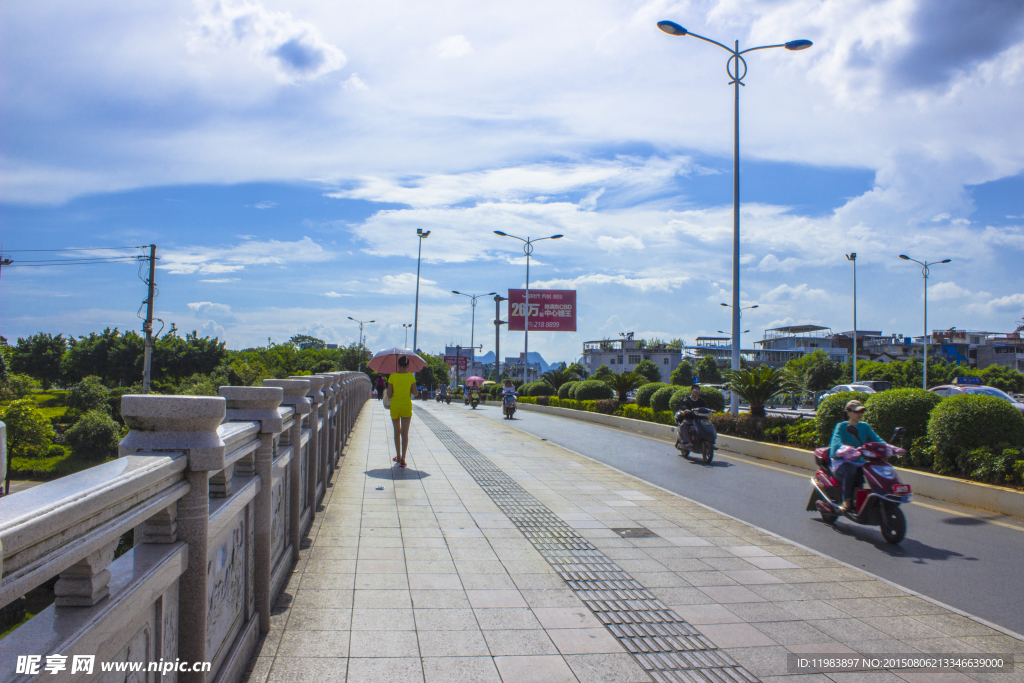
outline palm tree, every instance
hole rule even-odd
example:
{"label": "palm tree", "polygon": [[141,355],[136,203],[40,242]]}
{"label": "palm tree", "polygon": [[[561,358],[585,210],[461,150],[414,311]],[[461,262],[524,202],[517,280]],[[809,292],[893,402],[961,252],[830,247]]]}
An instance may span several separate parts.
{"label": "palm tree", "polygon": [[576,373],[563,368],[551,370],[541,375],[540,379],[553,387],[556,391],[565,383],[571,381],[579,380],[581,378]]}
{"label": "palm tree", "polygon": [[617,393],[619,401],[623,403],[627,401],[627,395],[631,391],[649,382],[647,378],[634,372],[620,374],[614,373],[601,379]]}
{"label": "palm tree", "polygon": [[750,414],[754,417],[762,417],[766,414],[764,406],[774,396],[794,390],[795,388],[791,374],[781,368],[773,368],[766,365],[738,370],[730,370],[725,373],[727,387],[750,405]]}

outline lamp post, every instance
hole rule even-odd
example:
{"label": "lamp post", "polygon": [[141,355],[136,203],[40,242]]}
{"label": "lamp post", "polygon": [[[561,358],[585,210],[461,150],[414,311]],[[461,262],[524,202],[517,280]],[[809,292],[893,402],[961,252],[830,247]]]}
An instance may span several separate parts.
{"label": "lamp post", "polygon": [[853,342],[852,365],[852,379],[853,383],[857,383],[857,320],[856,277],[856,260],[857,254],[854,252],[846,255],[847,260],[851,262],[853,266]]}
{"label": "lamp post", "polygon": [[363,334],[364,324],[371,324],[377,322],[374,320],[364,321],[358,320],[350,316],[349,315],[348,319],[358,323],[360,328],[359,345],[359,361],[358,370],[361,371],[361,361],[364,344],[364,338]]}
{"label": "lamp post", "polygon": [[418,328],[418,301],[420,277],[420,269],[422,249],[422,242],[429,236],[431,231],[425,231],[417,228],[418,244],[417,273],[415,302],[414,323],[414,339],[413,348],[414,354],[417,350]]}
{"label": "lamp post", "polygon": [[[498,296],[494,291],[486,294],[476,295],[472,295],[453,290],[451,291],[454,294],[466,296],[471,299],[471,308],[472,312],[471,323],[471,348],[473,348],[475,353],[475,309],[477,305],[477,299],[484,296]],[[475,362],[475,354],[474,356],[474,364]]]}
{"label": "lamp post", "polygon": [[[522,241],[524,245],[523,249],[527,259],[524,319],[524,351],[523,368],[524,372],[523,377],[524,382],[528,380],[528,336],[530,307],[529,302],[529,273],[530,257],[533,252],[533,243],[549,239],[560,239],[564,236],[560,234],[547,237],[535,239],[525,238],[507,234],[501,231],[494,231],[498,236],[508,237]],[[510,320],[512,314],[510,310]]]}
{"label": "lamp post", "polygon": [[[737,39],[734,49],[716,41],[690,32],[675,22],[669,21],[661,21],[657,24],[659,29],[670,35],[681,37],[689,35],[727,50],[731,55],[727,61],[727,73],[732,80],[727,84],[734,86],[734,162],[733,185],[734,200],[733,213],[733,288],[732,351],[731,366],[734,371],[740,369],[740,219],[739,120],[739,89],[747,72],[746,62],[742,55],[757,50],[783,47],[791,52],[811,48],[812,42],[808,40],[795,40],[784,43],[749,48],[741,51]],[[738,398],[734,393],[731,402],[731,412],[738,415]]]}
{"label": "lamp post", "polygon": [[496,314],[494,322],[496,338],[495,341],[495,366],[497,379],[500,383],[501,377],[500,346],[500,326],[508,323],[501,320],[500,309],[500,305],[502,301],[507,301],[507,298],[503,297],[497,293],[494,298],[496,306]]}
{"label": "lamp post", "polygon": [[927,370],[928,354],[928,340],[927,311],[927,284],[930,273],[930,266],[933,265],[950,263],[952,259],[946,259],[939,261],[932,262],[920,261],[901,254],[899,258],[906,261],[912,261],[922,266],[922,273],[924,285],[924,309],[923,316],[924,326],[923,349],[923,389],[928,390]]}
{"label": "lamp post", "polygon": [[408,330],[414,326],[411,324],[402,324],[403,328],[405,328],[405,348],[408,348]]}
{"label": "lamp post", "polygon": [[[733,358],[731,369],[738,370],[742,364],[739,361],[739,351],[741,348],[741,333],[749,333],[750,330],[742,331],[739,330],[739,322],[742,316],[742,311],[759,308],[759,305],[755,304],[751,306],[737,308],[731,304],[721,303],[720,306],[733,308],[733,323],[731,337],[731,343]],[[739,399],[737,394],[731,391],[730,408],[731,414],[738,414],[739,406]],[[736,291],[734,291],[734,302],[736,299]]]}

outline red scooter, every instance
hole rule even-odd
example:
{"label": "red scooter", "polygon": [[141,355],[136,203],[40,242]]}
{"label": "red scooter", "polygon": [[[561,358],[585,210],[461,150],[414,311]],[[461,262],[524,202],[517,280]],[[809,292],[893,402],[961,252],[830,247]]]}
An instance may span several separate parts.
{"label": "red scooter", "polygon": [[[842,510],[843,496],[842,484],[832,472],[829,447],[816,449],[814,455],[818,470],[811,480],[813,488],[806,510],[819,512],[823,521],[832,525],[840,515],[858,524],[880,527],[883,538],[891,544],[899,544],[906,534],[906,519],[900,508],[901,504],[911,502],[911,486],[901,482],[895,470],[887,461],[890,456],[903,454],[904,450],[885,443],[870,442],[855,449],[865,461],[855,474],[858,478],[853,509],[846,511]],[[896,429],[891,441],[901,437],[907,432],[901,427]],[[857,438],[857,430],[851,426],[847,430]],[[866,479],[870,488],[863,488],[860,478]]]}

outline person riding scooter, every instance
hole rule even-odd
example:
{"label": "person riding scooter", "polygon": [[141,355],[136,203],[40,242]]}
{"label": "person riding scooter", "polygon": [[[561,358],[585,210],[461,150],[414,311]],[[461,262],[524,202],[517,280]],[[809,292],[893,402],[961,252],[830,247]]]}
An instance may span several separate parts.
{"label": "person riding scooter", "polygon": [[505,380],[501,392],[503,412],[507,418],[511,418],[515,411],[516,407],[516,400],[518,394],[514,385],[511,380]]}
{"label": "person riding scooter", "polygon": [[[843,489],[843,511],[853,510],[855,490],[863,483],[863,474],[861,470],[864,460],[859,454],[852,460],[842,457],[853,449],[840,452],[843,446],[858,448],[869,442],[884,442],[862,418],[866,409],[859,400],[851,400],[844,406],[848,420],[838,423],[834,429],[830,444],[831,467],[833,472],[841,481]],[[852,427],[858,432],[856,438],[847,428]]]}
{"label": "person riding scooter", "polygon": [[681,402],[680,409],[676,414],[676,423],[682,422],[685,426],[682,436],[685,436],[684,447],[690,447],[693,434],[693,410],[696,408],[707,408],[707,404],[700,395],[700,385],[694,384],[689,395]]}

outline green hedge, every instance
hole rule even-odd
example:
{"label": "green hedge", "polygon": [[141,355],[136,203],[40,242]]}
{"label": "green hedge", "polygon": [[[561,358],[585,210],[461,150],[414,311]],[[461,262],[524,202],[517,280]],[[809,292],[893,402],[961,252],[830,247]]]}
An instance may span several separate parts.
{"label": "green hedge", "polygon": [[669,411],[654,412],[650,407],[642,407],[635,404],[625,404],[620,407],[620,413],[623,417],[674,426],[673,414]]}
{"label": "green hedge", "polygon": [[669,409],[674,413],[681,409],[682,401],[690,394],[691,388],[689,385],[684,387],[676,387],[676,391],[672,395],[669,401]]}
{"label": "green hedge", "polygon": [[677,386],[667,385],[655,392],[650,399],[650,407],[655,413],[669,410],[669,404],[672,397],[679,390]]}
{"label": "green hedge", "polygon": [[907,433],[900,445],[905,446],[926,435],[928,422],[931,412],[943,400],[938,394],[918,388],[905,388],[886,391],[870,395],[866,403],[865,420],[880,437],[888,440],[892,435],[896,427],[905,427]]}
{"label": "green hedge", "polygon": [[1002,399],[990,396],[960,395],[944,399],[932,412],[927,431],[928,437],[935,448],[935,458],[934,469],[940,473],[959,468],[957,457],[979,448],[989,448],[1000,452],[1006,448],[1019,448],[1024,446],[1024,417],[1013,405]]}
{"label": "green hedge", "polygon": [[531,382],[520,387],[518,393],[525,396],[535,397],[544,396],[550,396],[556,393],[554,388],[549,384],[545,382]]}
{"label": "green hedge", "polygon": [[[863,403],[869,398],[870,394],[859,392],[841,392],[824,397],[819,404],[816,413],[817,429],[819,442],[826,444],[830,442],[836,424],[846,420],[845,405],[851,400],[858,400]],[[883,438],[887,437],[880,434]]]}
{"label": "green hedge", "polygon": [[662,388],[670,385],[659,382],[652,382],[643,385],[636,390],[635,401],[637,406],[642,407],[649,408],[652,395]]}
{"label": "green hedge", "polygon": [[613,389],[607,384],[599,380],[587,380],[580,382],[575,388],[575,399],[580,401],[610,399],[615,397]]}
{"label": "green hedge", "polygon": [[700,397],[704,399],[709,409],[715,412],[721,412],[725,410],[725,397],[723,393],[716,388],[702,385],[700,388]]}
{"label": "green hedge", "polygon": [[570,389],[575,385],[579,384],[579,381],[570,381],[563,384],[558,390],[557,394],[558,398],[563,400],[570,398],[569,393]]}

